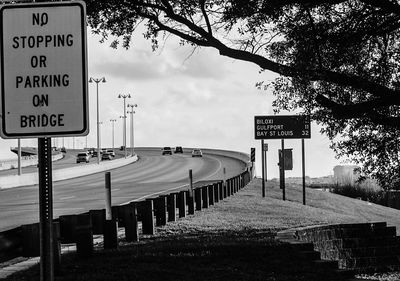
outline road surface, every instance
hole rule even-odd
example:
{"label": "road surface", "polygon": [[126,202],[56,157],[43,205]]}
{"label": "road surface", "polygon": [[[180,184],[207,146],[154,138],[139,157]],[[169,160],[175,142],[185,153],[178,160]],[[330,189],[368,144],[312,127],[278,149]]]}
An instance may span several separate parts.
{"label": "road surface", "polygon": [[[219,180],[223,179],[223,168],[226,167],[226,178],[230,178],[244,171],[246,164],[233,158],[205,153],[202,158],[193,158],[190,153],[168,155],[162,156],[161,150],[149,149],[136,149],[139,161],[111,171],[112,193],[112,205],[120,205],[132,201],[174,190],[188,189],[188,171],[192,168],[194,182],[202,181]],[[54,219],[61,215],[82,213],[94,209],[104,209],[105,187],[104,181],[105,172],[85,176],[53,183]],[[38,185],[0,190],[0,232],[24,224],[39,222],[39,213],[38,206],[39,196]]]}

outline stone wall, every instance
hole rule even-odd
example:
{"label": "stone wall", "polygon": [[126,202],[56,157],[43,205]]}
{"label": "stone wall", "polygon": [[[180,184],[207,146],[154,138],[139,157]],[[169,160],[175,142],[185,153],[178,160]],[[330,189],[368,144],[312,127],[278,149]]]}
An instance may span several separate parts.
{"label": "stone wall", "polygon": [[315,250],[321,253],[321,258],[327,260],[338,260],[339,268],[346,269],[352,269],[358,272],[370,272],[400,270],[400,239],[396,235],[396,228],[391,226],[387,226],[385,221],[376,223],[346,224],[317,226],[300,228],[295,230],[294,234],[297,239],[301,241],[312,242]]}

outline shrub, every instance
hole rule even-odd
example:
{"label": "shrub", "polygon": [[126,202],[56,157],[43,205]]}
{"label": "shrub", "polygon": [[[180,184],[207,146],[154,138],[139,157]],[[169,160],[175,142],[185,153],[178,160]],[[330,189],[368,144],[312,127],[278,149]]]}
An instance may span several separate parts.
{"label": "shrub", "polygon": [[342,185],[338,185],[338,184],[333,186],[332,191],[334,193],[353,198],[358,198],[362,200],[382,205],[384,205],[384,200],[385,198],[384,191],[381,189],[372,188],[367,186],[363,186],[362,184],[356,184],[352,185],[350,184]]}

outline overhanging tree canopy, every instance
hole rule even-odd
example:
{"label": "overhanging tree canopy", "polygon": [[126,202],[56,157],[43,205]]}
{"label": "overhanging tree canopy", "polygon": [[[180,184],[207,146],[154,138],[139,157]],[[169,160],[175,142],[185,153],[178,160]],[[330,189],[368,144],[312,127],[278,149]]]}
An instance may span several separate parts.
{"label": "overhanging tree canopy", "polygon": [[[164,32],[173,34],[192,44],[218,49],[221,55],[257,64],[261,68],[295,79],[310,81],[307,95],[321,106],[329,110],[335,118],[346,119],[362,117],[368,118],[374,123],[400,127],[400,118],[393,106],[400,104],[398,65],[399,45],[398,34],[400,11],[400,6],[397,1],[385,0],[344,1],[334,0],[319,1],[315,0],[293,0],[207,1],[203,0],[195,1],[137,0],[139,1],[87,1],[90,24],[96,31],[105,35],[109,33],[119,36],[124,36],[123,44],[126,48],[130,43],[130,37],[139,23],[146,19],[147,31],[145,36],[153,41],[153,46],[157,47],[159,35]],[[330,90],[326,88],[326,84],[335,85]]]}
{"label": "overhanging tree canopy", "polygon": [[[274,103],[277,110],[300,108],[324,125],[323,131],[332,139],[339,135],[344,138],[332,144],[339,154],[350,155],[356,160],[364,164],[369,172],[379,176],[379,168],[364,159],[389,159],[393,169],[390,173],[399,174],[399,149],[400,111],[399,40],[400,18],[400,5],[398,0],[251,0],[247,1],[195,0],[172,1],[164,0],[104,1],[87,0],[89,23],[93,30],[106,38],[110,34],[122,38],[122,47],[129,47],[132,35],[139,24],[146,25],[145,37],[150,40],[154,49],[166,33],[173,34],[181,38],[183,44],[217,49],[221,55],[255,64],[264,70],[269,70],[281,75],[272,84],[277,99]],[[378,149],[378,143],[391,142],[391,149]],[[359,142],[371,140],[368,147]],[[114,41],[112,45],[117,46],[118,41]]]}

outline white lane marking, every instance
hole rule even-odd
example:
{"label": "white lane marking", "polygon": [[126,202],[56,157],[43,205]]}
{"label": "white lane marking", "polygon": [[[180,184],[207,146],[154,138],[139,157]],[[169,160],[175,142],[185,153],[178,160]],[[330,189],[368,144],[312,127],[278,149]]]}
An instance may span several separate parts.
{"label": "white lane marking", "polygon": [[[131,202],[143,200],[144,199],[150,197],[173,190],[179,189],[184,187],[189,185],[187,184],[185,184],[180,186],[171,188],[166,190],[164,190],[146,195],[141,197],[137,199],[131,200],[127,202],[123,203],[120,204],[120,206],[131,203]],[[219,165],[218,169],[212,174],[206,177],[207,178],[209,178],[213,176],[218,173],[221,170],[222,166],[222,162],[217,158],[211,157],[218,161]],[[192,183],[194,184],[200,181],[196,181]],[[208,155],[207,155],[208,157],[210,156]]]}
{"label": "white lane marking", "polygon": [[116,189],[112,189],[111,191],[119,191],[121,189],[118,188],[114,188]]}
{"label": "white lane marking", "polygon": [[219,165],[218,169],[212,174],[206,177],[207,178],[209,178],[220,172],[220,171],[222,167],[222,163],[218,158],[207,155],[207,156],[216,160],[217,162],[218,160]]}
{"label": "white lane marking", "polygon": [[71,199],[77,197],[75,196],[71,196],[67,197],[62,197],[58,199],[60,200],[66,200]]}

